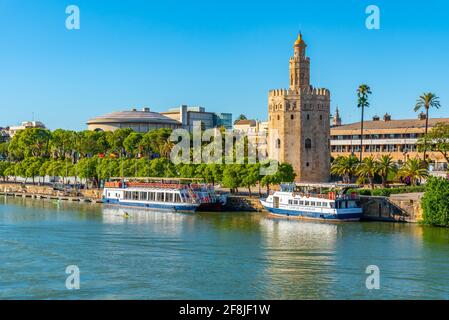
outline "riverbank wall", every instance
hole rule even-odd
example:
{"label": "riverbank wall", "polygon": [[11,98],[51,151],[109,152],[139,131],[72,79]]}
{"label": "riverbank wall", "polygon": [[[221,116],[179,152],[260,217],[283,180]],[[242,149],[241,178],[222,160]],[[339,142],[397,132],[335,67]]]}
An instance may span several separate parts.
{"label": "riverbank wall", "polygon": [[[422,221],[422,214],[421,201],[422,193],[411,193],[409,194],[400,194],[389,197],[361,196],[361,203],[364,213],[363,219],[371,221],[380,221],[403,222],[416,223]],[[14,183],[0,183],[0,195],[41,199],[54,199],[71,201],[90,202],[101,202],[102,189],[81,189],[76,194],[63,192],[46,185],[38,185]],[[264,211],[264,207],[260,204],[258,196],[238,195],[232,194],[228,196],[227,204],[222,211],[249,211],[260,212]]]}
{"label": "riverbank wall", "polygon": [[419,223],[422,219],[422,214],[421,201],[422,193],[413,193],[409,194],[402,194],[389,197],[361,196],[361,203],[364,213],[363,220],[380,221],[405,222],[414,223]]}
{"label": "riverbank wall", "polygon": [[29,198],[42,199],[53,199],[73,201],[90,202],[99,202],[101,199],[102,189],[82,189],[75,192],[65,192],[46,185],[13,183],[0,183],[0,195]]}

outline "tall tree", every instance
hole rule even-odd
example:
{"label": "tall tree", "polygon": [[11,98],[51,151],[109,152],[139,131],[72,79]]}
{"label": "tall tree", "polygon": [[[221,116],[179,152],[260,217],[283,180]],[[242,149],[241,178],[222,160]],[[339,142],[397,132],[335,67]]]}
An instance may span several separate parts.
{"label": "tall tree", "polygon": [[72,152],[75,148],[75,137],[76,135],[74,131],[67,130],[61,129],[57,129],[51,133],[50,149],[52,154],[54,158],[64,158],[72,156]]}
{"label": "tall tree", "polygon": [[386,188],[387,184],[387,178],[390,172],[395,172],[397,168],[395,164],[391,155],[383,155],[377,162],[377,173],[381,176],[382,182],[382,187]]}
{"label": "tall tree", "polygon": [[350,156],[340,156],[335,159],[332,163],[330,171],[331,174],[342,177],[344,182],[349,183],[354,175],[357,169],[358,164],[359,162],[356,156],[352,155],[348,155]]}
{"label": "tall tree", "polygon": [[398,172],[398,175],[402,177],[409,177],[411,181],[412,185],[416,185],[417,181],[422,178],[424,178],[428,176],[428,170],[426,165],[421,161],[417,158],[410,158],[412,159],[408,159]]}
{"label": "tall tree", "polygon": [[[427,93],[423,93],[417,100],[414,109],[415,113],[416,112],[422,109],[425,109],[426,114],[425,123],[425,135],[427,135],[428,131],[429,109],[432,108],[440,108],[440,104],[439,97],[438,97],[433,93],[429,92]],[[426,149],[427,143],[424,143],[424,147],[423,160],[426,161]]]}
{"label": "tall tree", "polygon": [[367,178],[369,182],[371,189],[374,189],[374,176],[376,175],[378,166],[377,161],[373,158],[375,157],[371,156],[366,158],[361,162],[360,162],[357,168],[356,173],[359,177],[364,179]]}
{"label": "tall tree", "polygon": [[260,173],[260,168],[259,164],[246,164],[244,170],[241,171],[241,175],[242,185],[246,186],[248,189],[249,195],[251,198],[252,194],[251,187],[255,185],[260,179],[261,178]]}
{"label": "tall tree", "polygon": [[423,151],[425,147],[428,150],[441,153],[445,159],[448,164],[449,162],[449,124],[445,123],[437,123],[429,132],[428,134],[419,139],[417,144],[418,146],[418,151]]}
{"label": "tall tree", "polygon": [[136,157],[137,156],[141,153],[140,141],[142,140],[142,134],[137,132],[132,132],[124,139],[123,144],[123,146],[128,154],[129,154]]}
{"label": "tall tree", "polygon": [[247,120],[247,118],[244,114],[240,114],[236,120],[234,122],[235,125],[238,121],[243,120]]}
{"label": "tall tree", "polygon": [[363,156],[363,142],[364,120],[364,110],[365,108],[370,106],[370,104],[368,100],[368,96],[372,93],[370,88],[367,84],[363,84],[358,87],[357,91],[358,101],[358,108],[361,108],[361,122],[360,143],[360,157],[359,161],[362,162]]}

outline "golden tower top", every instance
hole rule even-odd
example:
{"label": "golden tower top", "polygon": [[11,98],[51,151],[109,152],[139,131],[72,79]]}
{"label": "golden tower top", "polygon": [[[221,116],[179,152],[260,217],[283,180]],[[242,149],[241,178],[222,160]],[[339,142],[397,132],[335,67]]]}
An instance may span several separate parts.
{"label": "golden tower top", "polygon": [[299,32],[297,40],[295,41],[294,46],[298,46],[302,43],[304,43],[304,40],[302,38],[302,34],[300,33]]}

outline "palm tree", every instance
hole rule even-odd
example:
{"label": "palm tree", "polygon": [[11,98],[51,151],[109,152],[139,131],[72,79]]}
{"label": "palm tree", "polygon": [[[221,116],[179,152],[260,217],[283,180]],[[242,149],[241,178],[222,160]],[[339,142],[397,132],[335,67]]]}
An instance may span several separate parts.
{"label": "palm tree", "polygon": [[347,156],[340,156],[335,159],[332,163],[330,171],[333,175],[341,176],[342,177],[344,182],[350,182],[355,173],[357,168],[358,160],[354,155],[351,155]]}
{"label": "palm tree", "polygon": [[[423,93],[417,100],[414,109],[415,113],[416,112],[421,109],[424,108],[426,113],[425,131],[425,135],[427,135],[428,131],[429,108],[433,107],[438,109],[441,105],[440,104],[439,97],[434,94],[434,93],[429,92],[427,93]],[[426,141],[424,141],[424,149],[423,160],[426,161]]]}
{"label": "palm tree", "polygon": [[358,177],[363,178],[367,178],[369,182],[371,189],[374,189],[374,177],[377,172],[378,168],[378,164],[376,160],[375,160],[373,156],[372,156],[365,158],[362,162],[361,161],[357,167],[356,173]]}
{"label": "palm tree", "polygon": [[168,139],[162,144],[162,145],[160,148],[160,152],[161,156],[168,158],[169,158],[171,151],[174,146],[174,143]]}
{"label": "palm tree", "polygon": [[393,172],[397,170],[396,166],[393,161],[393,159],[391,155],[383,155],[379,160],[377,163],[377,173],[381,176],[382,180],[382,187],[386,188],[387,184],[387,178],[390,172]]}
{"label": "palm tree", "polygon": [[420,159],[416,158],[410,158],[412,159],[408,159],[399,171],[399,176],[404,177],[409,177],[411,180],[412,185],[416,185],[417,180],[428,176],[428,170],[426,166]]}
{"label": "palm tree", "polygon": [[243,120],[247,120],[247,118],[244,114],[240,114],[236,120],[234,122],[235,125],[238,121]]}
{"label": "palm tree", "polygon": [[372,93],[370,88],[367,84],[363,84],[358,87],[357,91],[358,101],[358,108],[361,108],[361,124],[360,145],[360,162],[362,162],[363,148],[363,136],[364,116],[364,111],[365,107],[369,107],[371,105],[370,104],[368,100],[368,95]]}

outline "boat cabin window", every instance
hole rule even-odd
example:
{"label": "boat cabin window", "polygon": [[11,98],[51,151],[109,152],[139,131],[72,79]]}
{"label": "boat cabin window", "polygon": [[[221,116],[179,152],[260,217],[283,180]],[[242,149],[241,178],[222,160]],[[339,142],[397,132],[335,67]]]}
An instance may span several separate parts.
{"label": "boat cabin window", "polygon": [[174,199],[173,194],[174,193],[166,193],[166,202],[173,202]]}
{"label": "boat cabin window", "polygon": [[304,205],[304,201],[299,201],[299,205],[302,205],[300,206]]}
{"label": "boat cabin window", "polygon": [[316,203],[313,201],[311,201],[310,205],[312,206],[316,206]]}
{"label": "boat cabin window", "polygon": [[337,201],[335,204],[336,208],[340,209],[353,208],[358,208],[359,206],[357,202],[358,201],[350,200],[344,200],[342,201]]}
{"label": "boat cabin window", "polygon": [[148,198],[148,192],[140,192],[139,200],[144,201],[146,201]]}
{"label": "boat cabin window", "polygon": [[350,208],[356,208],[358,207],[356,201],[347,201],[348,203],[347,207]]}
{"label": "boat cabin window", "polygon": [[294,203],[296,206],[298,204],[298,200],[295,200]]}
{"label": "boat cabin window", "polygon": [[333,202],[329,203],[329,204],[331,208],[335,208],[335,204],[336,203]]}
{"label": "boat cabin window", "polygon": [[305,206],[309,206],[309,201],[305,201]]}

